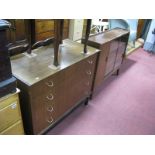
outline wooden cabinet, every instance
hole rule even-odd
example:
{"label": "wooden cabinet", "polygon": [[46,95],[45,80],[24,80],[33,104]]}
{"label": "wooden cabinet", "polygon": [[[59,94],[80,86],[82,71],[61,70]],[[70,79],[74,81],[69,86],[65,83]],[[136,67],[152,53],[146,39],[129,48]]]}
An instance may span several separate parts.
{"label": "wooden cabinet", "polygon": [[[59,61],[60,65],[58,70],[54,70],[49,67],[53,62],[53,58],[52,56],[54,51],[53,46],[45,47],[40,48],[34,51],[38,56],[30,59],[23,55],[12,57],[12,62],[13,74],[17,77],[18,81],[18,86],[21,90],[21,94],[20,97],[21,101],[21,105],[23,116],[25,128],[27,134],[41,134],[56,123],[78,105],[81,101],[85,101],[91,95],[92,91],[92,86],[94,78],[94,74],[96,65],[96,61],[98,54],[98,50],[92,47],[88,47],[90,54],[88,55],[80,54],[83,49],[83,45],[68,40],[64,40],[63,46],[60,53],[59,57]],[[18,64],[22,63],[22,67]]]}
{"label": "wooden cabinet", "polygon": [[2,97],[12,92],[15,92],[16,90],[16,80],[12,75],[10,59],[8,49],[8,48],[7,31],[10,26],[10,25],[7,21],[3,20],[0,20],[0,97]]}
{"label": "wooden cabinet", "polygon": [[[7,32],[7,37],[9,41],[9,51],[11,56],[14,55],[25,52],[26,51],[30,53],[31,49],[31,45],[35,44],[37,42],[46,40],[46,44],[53,42],[53,40],[49,41],[48,41],[45,39],[53,38],[54,36],[54,20],[50,19],[29,19],[31,20],[23,19],[9,19],[7,20],[11,23],[11,27]],[[69,20],[67,19],[64,20],[63,33],[63,39],[64,39],[68,38],[69,28]]]}
{"label": "wooden cabinet", "polygon": [[[54,37],[54,20],[50,19],[36,19],[35,22],[35,42],[47,39],[53,37]],[[69,38],[68,37],[69,29],[69,20],[67,19],[64,20],[63,35],[63,39]]]}
{"label": "wooden cabinet", "polygon": [[22,122],[21,114],[20,109],[19,100],[18,96],[19,90],[16,91],[18,92],[2,97],[4,98],[0,98],[0,134],[24,134],[24,132]]}
{"label": "wooden cabinet", "polygon": [[[98,58],[96,75],[95,77],[94,90],[99,86],[101,85],[104,80],[105,79],[117,71],[118,72],[122,63],[124,56],[128,40],[129,32],[126,30],[117,28],[112,30],[97,34],[89,37],[88,44],[90,46],[95,47],[101,50],[101,51],[99,54],[99,58]],[[82,41],[84,42],[84,38]]]}
{"label": "wooden cabinet", "polygon": [[11,24],[11,28],[8,30],[7,35],[9,43],[9,51],[10,55],[14,55],[20,53],[22,53],[26,51],[30,48],[29,41],[30,43],[29,23],[28,20],[22,19],[8,19],[8,20]]}

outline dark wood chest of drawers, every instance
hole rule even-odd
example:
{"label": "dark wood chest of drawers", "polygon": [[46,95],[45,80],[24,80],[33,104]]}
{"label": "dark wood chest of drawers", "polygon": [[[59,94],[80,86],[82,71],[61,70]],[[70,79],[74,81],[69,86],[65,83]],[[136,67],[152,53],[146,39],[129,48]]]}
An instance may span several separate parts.
{"label": "dark wood chest of drawers", "polygon": [[[90,46],[100,49],[101,51],[99,54],[99,58],[97,64],[97,69],[96,73],[94,86],[94,90],[99,86],[101,85],[104,80],[105,79],[117,71],[119,71],[119,70],[124,58],[128,40],[129,32],[129,31],[122,29],[117,28],[112,30],[103,32],[104,33],[97,34],[89,37],[88,44]],[[84,40],[83,41],[84,43]]]}
{"label": "dark wood chest of drawers", "polygon": [[[81,54],[83,47],[81,44],[76,43],[66,40],[62,48],[59,56],[60,64],[60,68],[57,70],[53,70],[48,67],[53,61],[53,47],[43,47],[35,51],[38,56],[30,59],[21,54],[18,56],[12,57],[12,66],[14,75],[18,78],[18,86],[21,90],[21,96],[20,94],[22,113],[23,111],[23,117],[25,128],[27,134],[39,134],[44,132],[48,128],[53,125],[64,116],[72,109],[82,101],[88,98],[91,94],[94,75],[98,53],[99,50],[89,47],[90,53],[89,55],[85,55]],[[23,63],[22,67],[20,67],[19,63]]]}

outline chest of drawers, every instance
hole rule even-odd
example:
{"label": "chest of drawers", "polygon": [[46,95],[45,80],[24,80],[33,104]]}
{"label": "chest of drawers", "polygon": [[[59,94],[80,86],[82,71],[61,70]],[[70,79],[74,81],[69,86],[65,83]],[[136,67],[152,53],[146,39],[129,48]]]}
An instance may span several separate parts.
{"label": "chest of drawers", "polygon": [[22,121],[20,109],[19,100],[18,96],[19,90],[17,89],[16,93],[11,94],[7,95],[2,98],[0,98],[0,134],[16,134],[14,135],[20,134],[24,134],[23,126]]}
{"label": "chest of drawers", "polygon": [[[37,53],[37,57],[29,59],[23,55],[12,57],[12,62],[13,74],[17,77],[18,81],[18,86],[21,90],[21,96],[20,96],[24,122],[25,128],[27,134],[38,134],[42,133],[52,126],[56,123],[71,110],[79,104],[80,102],[85,100],[91,95],[95,69],[96,65],[96,60],[98,56],[98,50],[94,48],[89,47],[90,55],[85,55],[81,54],[83,47],[82,45],[68,40],[65,40],[59,56],[60,68],[57,70],[53,70],[48,67],[53,61],[53,47],[43,47],[35,51]],[[24,63],[21,68],[19,63]]]}

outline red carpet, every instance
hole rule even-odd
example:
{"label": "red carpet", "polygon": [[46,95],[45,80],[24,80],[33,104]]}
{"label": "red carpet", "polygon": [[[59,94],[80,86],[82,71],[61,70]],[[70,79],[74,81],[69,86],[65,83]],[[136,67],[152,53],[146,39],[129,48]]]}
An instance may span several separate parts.
{"label": "red carpet", "polygon": [[78,108],[54,128],[50,130],[47,134],[68,135],[84,135],[88,134],[92,135],[105,134],[118,134],[155,134],[155,56],[149,54],[143,51],[143,49],[139,49],[129,56],[124,62],[120,72],[119,76],[113,76],[106,80],[98,92],[90,102],[88,106],[82,105]]}

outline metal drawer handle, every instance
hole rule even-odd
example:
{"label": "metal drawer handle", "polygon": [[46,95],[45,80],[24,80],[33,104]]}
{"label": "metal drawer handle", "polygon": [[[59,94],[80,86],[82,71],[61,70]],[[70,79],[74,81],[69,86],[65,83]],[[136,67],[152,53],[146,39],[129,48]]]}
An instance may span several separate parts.
{"label": "metal drawer handle", "polygon": [[89,60],[87,61],[89,64],[93,64],[93,60]]}
{"label": "metal drawer handle", "polygon": [[48,118],[47,121],[49,123],[51,123],[55,120],[51,117],[53,116],[50,116],[50,121]]}
{"label": "metal drawer handle", "polygon": [[48,100],[53,100],[54,98],[53,94],[51,94],[46,97]]}
{"label": "metal drawer handle", "polygon": [[52,107],[47,107],[47,111],[51,112],[54,111],[53,107],[51,106]]}
{"label": "metal drawer handle", "polygon": [[50,82],[46,82],[46,85],[50,87],[53,87],[54,86],[53,81],[48,81]]}
{"label": "metal drawer handle", "polygon": [[92,74],[91,71],[86,71],[87,74],[90,75]]}

